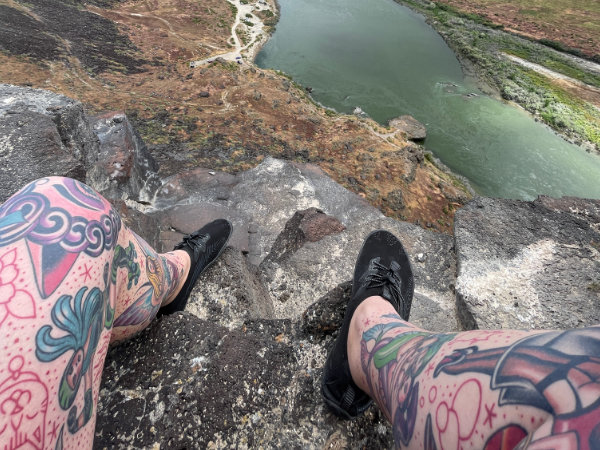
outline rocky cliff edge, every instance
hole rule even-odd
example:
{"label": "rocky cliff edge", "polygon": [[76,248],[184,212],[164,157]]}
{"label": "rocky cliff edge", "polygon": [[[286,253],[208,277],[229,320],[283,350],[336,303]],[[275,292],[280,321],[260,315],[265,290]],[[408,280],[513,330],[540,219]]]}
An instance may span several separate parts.
{"label": "rocky cliff edge", "polygon": [[457,212],[453,236],[428,231],[412,224],[391,219],[330,179],[319,167],[268,158],[253,169],[234,175],[203,168],[189,169],[164,178],[159,177],[157,164],[124,114],[114,113],[88,118],[78,102],[48,92],[4,85],[0,99],[0,202],[28,181],[48,175],[65,175],[85,181],[111,200],[128,225],[160,250],[170,250],[182,235],[217,217],[227,217],[236,227],[230,246],[215,265],[200,278],[186,311],[154,321],[141,335],[108,351],[97,417],[95,448],[213,448],[236,447],[299,448],[384,448],[392,446],[391,430],[376,407],[354,423],[339,421],[324,408],[319,391],[321,370],[348,300],[353,263],[364,237],[373,229],[384,228],[396,234],[406,246],[415,272],[416,287],[411,318],[417,325],[439,332],[478,328],[515,327],[520,328],[575,327],[600,323],[600,200],[539,198],[533,202],[477,198]]}

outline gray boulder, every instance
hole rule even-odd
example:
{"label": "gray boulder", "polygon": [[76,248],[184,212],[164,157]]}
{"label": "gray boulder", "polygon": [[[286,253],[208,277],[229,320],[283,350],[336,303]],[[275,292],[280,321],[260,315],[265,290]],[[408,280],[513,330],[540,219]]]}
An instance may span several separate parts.
{"label": "gray boulder", "polygon": [[457,212],[455,220],[455,239],[458,262],[457,301],[460,322],[464,328],[570,328],[600,323],[600,201],[566,198],[556,200],[543,197],[534,202],[528,202],[481,198],[476,199]]}
{"label": "gray boulder", "polygon": [[88,122],[81,103],[64,96],[41,90],[0,84],[0,202],[4,201],[23,185],[38,178],[55,175],[70,177],[85,182],[86,168],[93,164],[98,153],[99,143]]}
{"label": "gray boulder", "polygon": [[405,135],[407,139],[414,141],[420,141],[425,140],[427,134],[426,131],[426,127],[413,117],[409,115],[404,115],[393,119],[389,121],[389,126],[401,132]]}
{"label": "gray boulder", "polygon": [[148,203],[161,184],[158,174],[158,165],[148,151],[145,144],[124,113],[112,112],[92,118],[92,124],[93,130],[100,140],[100,147],[95,165],[89,168],[87,180],[90,185],[107,198],[112,199],[122,198],[140,202]]}
{"label": "gray boulder", "polygon": [[319,167],[309,164],[298,164],[267,157],[260,165],[236,176],[200,168],[182,172],[165,179],[153,199],[149,213],[161,218],[161,239],[164,244],[162,248],[170,250],[173,244],[181,239],[181,235],[196,230],[201,224],[218,217],[225,217],[234,224],[233,245],[247,254],[251,263],[257,265],[263,260],[287,221],[298,210],[313,207],[333,216],[344,225],[351,223],[365,223],[383,217],[381,212],[356,195],[350,192],[331,179]]}

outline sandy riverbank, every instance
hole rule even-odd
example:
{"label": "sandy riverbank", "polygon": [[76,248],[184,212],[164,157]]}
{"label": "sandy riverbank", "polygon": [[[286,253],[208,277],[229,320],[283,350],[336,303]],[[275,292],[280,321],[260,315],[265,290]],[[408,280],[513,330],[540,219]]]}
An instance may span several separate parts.
{"label": "sandy riverbank", "polygon": [[278,7],[275,0],[256,0],[252,1],[238,0],[227,0],[235,14],[235,19],[231,29],[231,35],[227,42],[234,49],[227,52],[222,52],[216,51],[210,57],[194,61],[190,63],[190,67],[194,68],[203,66],[212,62],[217,58],[221,58],[226,61],[235,62],[239,64],[251,63],[262,46],[268,40],[270,33],[270,28],[266,26],[265,22],[261,17],[268,16],[275,17],[278,13]]}

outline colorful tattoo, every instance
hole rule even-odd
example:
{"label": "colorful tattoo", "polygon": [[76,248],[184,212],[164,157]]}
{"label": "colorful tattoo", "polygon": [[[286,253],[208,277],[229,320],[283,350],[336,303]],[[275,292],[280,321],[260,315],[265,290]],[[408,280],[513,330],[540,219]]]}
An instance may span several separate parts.
{"label": "colorful tattoo", "polygon": [[146,274],[154,289],[156,295],[161,299],[168,297],[173,293],[178,286],[182,275],[183,270],[179,268],[170,260],[159,257],[157,253],[140,237],[136,234],[132,232],[146,257]]}
{"label": "colorful tattoo", "polygon": [[25,238],[36,281],[41,298],[48,298],[62,282],[81,252],[96,258],[105,250],[111,250],[115,247],[121,224],[119,215],[86,186],[74,180],[63,180],[63,184],[56,183],[52,185],[60,196],[78,206],[97,211],[107,209],[109,214],[101,214],[99,220],[91,220],[81,216],[73,216],[65,209],[51,205],[50,200],[44,195],[34,191],[37,186],[50,183],[50,179],[42,179],[28,185],[0,207],[0,247],[10,244]]}
{"label": "colorful tattoo", "polygon": [[[480,350],[475,346],[456,350],[442,360],[435,370],[434,376],[444,373],[454,375],[469,373],[481,373],[490,376],[490,389],[500,391],[498,405],[528,405],[549,413],[553,416],[552,426],[544,437],[536,436],[535,444],[541,448],[565,448],[600,449],[600,327],[591,327],[560,332],[549,332],[525,337],[508,347]],[[530,443],[526,438],[522,445],[526,448]]]}
{"label": "colorful tattoo", "polygon": [[[479,444],[483,449],[514,448],[600,450],[600,327],[530,334],[517,340],[505,331],[482,331],[454,334],[435,334],[407,327],[405,322],[397,320],[386,323],[378,323],[363,333],[361,344],[361,362],[369,388],[392,423],[396,444],[401,447],[415,444],[413,438],[418,433],[424,448],[429,450],[472,448]],[[503,340],[511,345],[490,348],[490,339]],[[421,429],[415,433],[418,411],[423,413],[420,419]],[[397,315],[387,315],[382,318],[398,319]],[[419,393],[420,385],[425,386],[427,392]],[[480,350],[478,346],[484,343],[489,347]],[[456,349],[465,342],[469,346]],[[442,348],[448,351],[445,357]]]}
{"label": "colorful tattoo", "polygon": [[138,290],[136,294],[134,303],[127,308],[118,318],[113,325],[116,327],[138,325],[151,320],[156,314],[164,298],[170,296],[177,287],[181,276],[181,271],[174,263],[167,259],[161,257],[138,236],[134,234],[145,257],[146,261],[146,275],[149,281],[141,286]]}
{"label": "colorful tattoo", "polygon": [[[73,352],[61,379],[58,392],[58,399],[60,407],[64,410],[69,410],[67,422],[67,427],[70,432],[75,433],[91,419],[93,405],[90,367],[93,363],[94,354],[104,326],[104,295],[98,288],[94,288],[87,292],[88,288],[82,287],[74,297],[67,295],[61,296],[52,309],[52,321],[56,328],[67,333],[56,337],[52,335],[53,328],[49,325],[43,326],[36,335],[36,357],[43,362],[51,362],[55,360],[67,351]],[[78,392],[82,378],[84,379],[84,409],[78,416],[76,406],[72,406]]]}
{"label": "colorful tattoo", "polygon": [[[64,410],[69,410],[67,428],[70,433],[75,433],[90,420],[93,410],[92,387],[93,361],[102,331],[113,326],[115,307],[112,303],[115,299],[115,288],[118,268],[127,268],[128,288],[137,283],[140,275],[139,265],[135,260],[137,255],[132,241],[127,248],[116,245],[110,270],[108,262],[104,268],[104,292],[95,287],[88,291],[88,287],[82,287],[75,296],[62,295],[53,306],[51,316],[54,327],[67,333],[56,337],[52,335],[53,328],[49,325],[43,326],[36,335],[36,357],[43,362],[52,362],[67,351],[73,352],[62,377],[58,392],[59,405]],[[81,379],[84,380],[84,409],[77,415],[77,408],[73,404],[79,390]]]}
{"label": "colorful tattoo", "polygon": [[[156,253],[141,238],[131,239],[125,248],[117,244],[122,225],[119,217],[108,202],[82,183],[64,178],[47,178],[30,183],[0,207],[0,327],[29,328],[37,329],[33,345],[38,362],[49,363],[45,378],[24,368],[33,361],[26,362],[23,355],[14,356],[14,352],[24,353],[28,350],[11,344],[3,346],[9,365],[0,367],[0,446],[10,450],[23,447],[44,449],[54,445],[58,449],[91,420],[94,414],[94,387],[99,385],[104,357],[112,334],[103,332],[117,326],[141,324],[153,318],[165,297],[171,295],[180,283],[183,268]],[[137,299],[116,322],[117,279],[126,280],[127,297]],[[46,422],[49,397],[60,405]],[[16,319],[39,319],[43,323],[15,324]],[[54,420],[57,409],[66,411],[66,419]],[[140,283],[143,269],[148,281]],[[105,251],[112,252],[112,259],[107,261]],[[51,297],[54,304],[40,302]],[[52,371],[56,371],[56,378],[50,378]],[[52,383],[45,386],[46,378]]]}
{"label": "colorful tattoo", "polygon": [[[405,323],[398,321],[382,324],[378,324],[363,333],[361,344],[361,354],[362,368],[366,376],[370,389],[374,394],[378,402],[392,423],[396,442],[408,445],[412,437],[415,426],[419,395],[419,382],[415,380],[421,373],[442,345],[453,338],[455,334],[434,334],[418,331],[408,331],[394,335],[394,331],[406,327]],[[378,370],[378,383],[374,383],[370,374],[371,363]],[[398,318],[395,315],[383,317]]]}
{"label": "colorful tattoo", "polygon": [[114,253],[111,274],[111,282],[116,285],[117,281],[118,268],[127,268],[128,270],[127,274],[128,280],[127,288],[131,289],[133,284],[137,285],[140,274],[140,269],[139,265],[136,261],[137,255],[134,244],[130,240],[128,248],[124,248],[119,245],[116,245]]}

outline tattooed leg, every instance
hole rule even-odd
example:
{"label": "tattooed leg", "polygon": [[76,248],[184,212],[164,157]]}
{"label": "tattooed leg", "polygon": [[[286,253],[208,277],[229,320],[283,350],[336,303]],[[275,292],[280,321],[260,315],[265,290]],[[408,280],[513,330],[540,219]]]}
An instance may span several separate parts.
{"label": "tattooed leg", "polygon": [[25,447],[38,449],[55,448],[91,448],[93,440],[97,400],[104,360],[110,341],[127,337],[143,328],[151,321],[160,305],[169,301],[177,294],[189,269],[189,256],[183,250],[160,255],[121,223],[119,216],[107,201],[87,186],[72,179],[52,177],[32,182],[0,206],[0,448],[9,450]]}
{"label": "tattooed leg", "polygon": [[358,307],[352,319],[348,342],[348,351],[352,376],[359,387],[373,397],[392,424],[396,445],[401,448],[452,449],[471,448],[494,449],[506,448],[551,449],[598,449],[600,444],[600,326],[564,331],[528,331],[505,330],[452,333],[433,333],[420,329],[401,319],[388,302],[378,297],[370,297]]}

